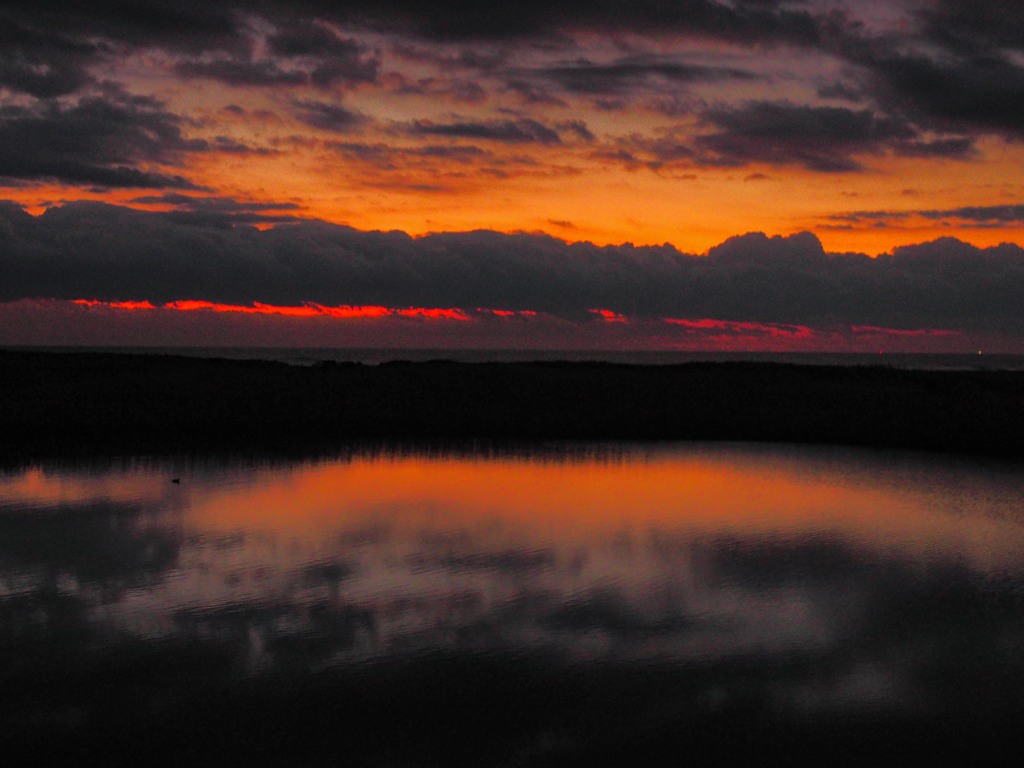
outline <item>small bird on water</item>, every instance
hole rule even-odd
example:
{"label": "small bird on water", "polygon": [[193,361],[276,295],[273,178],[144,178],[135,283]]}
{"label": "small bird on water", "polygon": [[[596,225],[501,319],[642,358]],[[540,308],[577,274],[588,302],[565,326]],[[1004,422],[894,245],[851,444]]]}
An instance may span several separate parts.
{"label": "small bird on water", "polygon": [[180,484],[180,478],[175,477],[170,481],[174,484]]}

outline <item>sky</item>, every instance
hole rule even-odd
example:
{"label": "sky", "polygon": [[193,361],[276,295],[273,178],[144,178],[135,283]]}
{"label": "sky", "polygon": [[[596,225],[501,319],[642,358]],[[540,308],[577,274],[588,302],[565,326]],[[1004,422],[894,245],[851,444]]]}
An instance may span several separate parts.
{"label": "sky", "polygon": [[0,344],[233,345],[880,351],[1024,352],[1024,18],[1017,0],[628,0],[524,0],[519,3],[291,0],[200,2],[193,0],[6,0],[0,8]]}

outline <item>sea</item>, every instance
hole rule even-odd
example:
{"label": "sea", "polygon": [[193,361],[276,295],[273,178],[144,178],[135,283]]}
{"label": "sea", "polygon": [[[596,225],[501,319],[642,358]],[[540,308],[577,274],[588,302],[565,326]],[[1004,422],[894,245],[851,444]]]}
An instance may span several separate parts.
{"label": "sea", "polygon": [[520,447],[504,453],[450,450],[356,449],[308,460],[174,456],[41,462],[0,472],[0,748],[5,765],[181,765],[554,766],[806,765],[1009,764],[1024,744],[1019,718],[1024,709],[1024,517],[1019,466],[906,452],[770,445],[601,443]]}

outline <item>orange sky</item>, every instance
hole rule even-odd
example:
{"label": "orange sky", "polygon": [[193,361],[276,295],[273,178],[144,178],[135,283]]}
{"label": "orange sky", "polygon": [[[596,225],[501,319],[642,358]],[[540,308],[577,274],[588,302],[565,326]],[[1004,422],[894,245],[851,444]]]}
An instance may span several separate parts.
{"label": "orange sky", "polygon": [[[939,24],[964,24],[944,2],[845,3],[840,18],[826,0],[816,0],[797,15],[786,9],[734,18],[745,31],[716,38],[684,13],[662,33],[625,21],[614,35],[615,19],[540,20],[532,34],[501,30],[498,10],[491,33],[440,34],[414,31],[423,20],[378,32],[313,11],[297,19],[229,4],[224,12],[235,27],[227,41],[205,41],[199,17],[193,39],[183,44],[158,25],[137,42],[121,39],[112,20],[71,16],[54,41],[112,39],[122,55],[85,57],[78,87],[55,82],[50,91],[67,90],[47,106],[75,125],[69,114],[87,100],[150,99],[130,106],[125,119],[149,117],[158,147],[97,151],[97,164],[177,175],[224,198],[292,204],[296,214],[368,229],[400,229],[413,234],[453,230],[544,231],[564,239],[651,244],[667,242],[698,254],[733,235],[758,230],[774,235],[813,230],[829,250],[880,253],[901,245],[950,234],[980,245],[1020,240],[1020,221],[970,221],[954,216],[863,221],[834,220],[859,211],[912,212],[1013,205],[1024,199],[1023,148],[1011,114],[947,117],[927,93],[916,110],[892,101],[879,72],[892,59],[938,39]],[[0,196],[17,200],[34,212],[61,200],[98,199],[125,203],[144,195],[145,184],[102,187],[38,169],[7,171],[0,164]],[[782,23],[817,25],[834,37],[892,47],[881,63],[843,53],[824,31],[791,40],[775,29]],[[0,102],[30,111],[43,90],[11,77],[0,83]],[[43,69],[57,66],[29,44],[46,19],[26,11],[11,16],[27,37],[23,56]],[[1001,43],[997,16],[976,21],[977,36],[1017,67],[1012,48]],[[338,69],[334,80],[324,84],[308,73],[328,65]],[[955,90],[959,70],[937,73]],[[962,141],[962,151],[938,151],[941,142]],[[767,118],[751,105],[773,105],[778,111]],[[116,131],[82,120],[85,129]]]}
{"label": "orange sky", "polygon": [[[895,247],[950,236],[984,247],[1007,241],[1024,245],[1021,222],[972,222],[952,215],[937,220],[917,215],[917,211],[1013,205],[1024,199],[1024,185],[1019,172],[1024,165],[1024,145],[993,138],[984,141],[977,157],[965,162],[870,157],[864,172],[833,174],[754,163],[740,169],[698,169],[659,171],[632,168],[593,156],[590,147],[516,148],[515,156],[524,163],[497,176],[446,158],[380,171],[323,148],[332,135],[279,119],[272,122],[277,132],[303,130],[309,143],[294,141],[275,155],[242,158],[215,153],[189,165],[190,179],[225,196],[258,203],[283,202],[297,207],[293,214],[345,224],[361,229],[402,230],[412,234],[480,229],[545,232],[561,239],[599,243],[672,244],[685,251],[700,253],[734,235],[755,231],[786,235],[805,230],[815,232],[827,250],[886,254]],[[150,210],[170,210],[174,205],[138,203],[139,190],[95,190],[49,184],[4,187],[0,180],[0,198],[14,199],[36,214],[56,202],[85,199],[115,202]],[[256,122],[232,126],[233,134],[241,143],[266,143],[266,127]],[[904,213],[908,218],[846,220],[841,218],[864,211]],[[506,155],[505,147],[485,148]],[[208,131],[225,130],[218,121]],[[234,93],[219,95],[228,104]],[[623,132],[634,127],[624,120]]]}
{"label": "orange sky", "polygon": [[[17,3],[0,14],[7,36],[0,58],[0,196],[35,214],[76,201],[97,201],[165,214],[185,226],[272,227],[299,220],[321,220],[366,231],[545,233],[567,242],[671,244],[684,253],[702,254],[737,234],[814,232],[827,252],[889,253],[899,247],[953,236],[979,247],[1024,243],[1024,127],[1017,108],[1024,93],[1024,46],[1014,3],[983,4],[976,9],[950,0],[760,2],[709,0],[669,7],[647,0],[631,5],[527,2],[512,10],[465,0],[441,13],[430,1],[355,2],[340,9],[236,0],[203,10],[183,1],[152,4],[146,0],[134,16],[88,8],[61,11]],[[465,310],[438,302],[420,302],[427,310]],[[222,304],[198,293],[175,300]],[[114,302],[149,302],[149,297],[119,295]],[[67,297],[96,302],[106,297],[89,292]],[[40,291],[7,299],[58,298]],[[754,323],[754,317],[711,318]]]}

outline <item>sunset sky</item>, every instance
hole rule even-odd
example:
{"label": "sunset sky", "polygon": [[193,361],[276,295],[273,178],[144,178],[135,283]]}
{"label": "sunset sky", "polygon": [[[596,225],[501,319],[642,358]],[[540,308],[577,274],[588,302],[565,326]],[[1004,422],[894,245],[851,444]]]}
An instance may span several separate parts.
{"label": "sunset sky", "polygon": [[0,9],[0,344],[116,344],[889,351],[1024,351],[1024,19],[1019,0],[525,0],[515,3],[396,0],[217,2],[186,0],[5,0]]}

